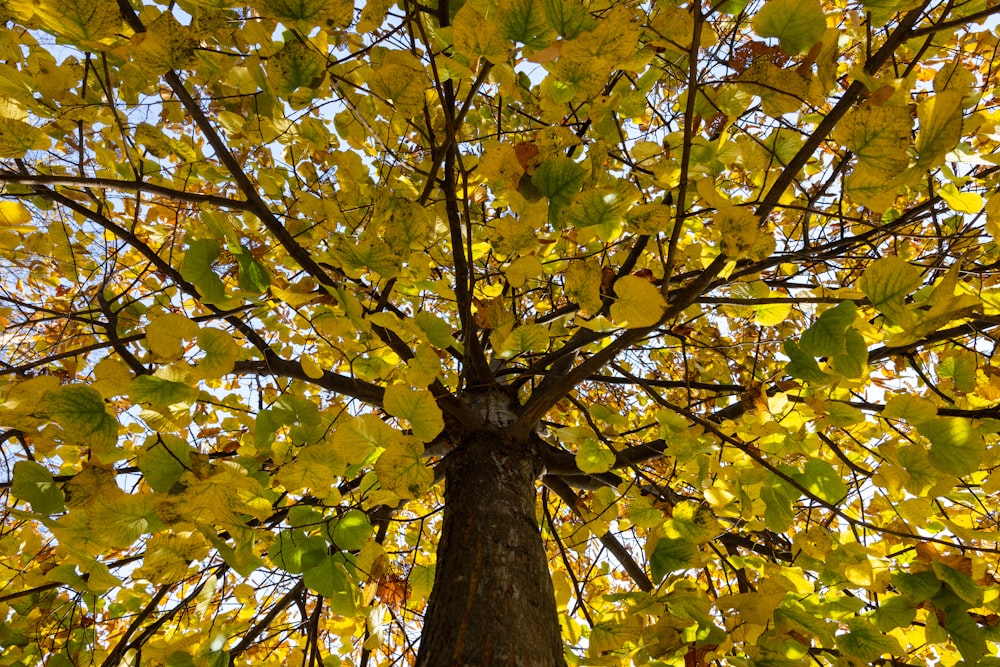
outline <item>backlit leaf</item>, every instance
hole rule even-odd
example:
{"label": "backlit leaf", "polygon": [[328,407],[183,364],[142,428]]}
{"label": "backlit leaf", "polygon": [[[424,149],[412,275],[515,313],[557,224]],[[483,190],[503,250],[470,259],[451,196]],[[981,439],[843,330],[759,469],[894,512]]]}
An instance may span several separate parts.
{"label": "backlit leaf", "polygon": [[414,498],[425,492],[433,482],[434,476],[433,470],[423,461],[424,446],[416,437],[406,436],[399,436],[388,443],[386,449],[376,461],[374,468],[383,489],[391,491],[401,498]]}
{"label": "backlit leaf", "polygon": [[666,575],[692,566],[697,550],[694,544],[688,540],[681,538],[665,538],[658,540],[649,558],[651,575],[656,582],[662,581]]}
{"label": "backlit leaf", "polygon": [[227,332],[209,327],[199,329],[197,336],[197,346],[206,353],[198,365],[198,371],[206,378],[218,378],[232,371],[239,351],[239,347],[231,335]]}
{"label": "backlit leaf", "polygon": [[861,165],[887,179],[896,176],[906,168],[909,160],[907,150],[911,143],[912,120],[909,111],[906,107],[865,105],[849,112],[838,125],[834,133],[834,139],[844,144],[853,151]]}
{"label": "backlit leaf", "polygon": [[631,275],[622,277],[616,281],[614,287],[617,299],[612,303],[610,311],[614,322],[628,328],[635,328],[651,326],[659,321],[667,304],[657,287],[645,279]]}
{"label": "backlit leaf", "polygon": [[170,380],[150,375],[142,375],[133,379],[129,389],[129,393],[133,401],[139,403],[147,403],[157,407],[167,407],[177,404],[189,404],[197,398],[198,394],[197,388],[184,383]]}
{"label": "backlit leaf", "polygon": [[151,353],[161,360],[166,361],[172,361],[181,357],[184,353],[183,340],[195,338],[199,333],[198,325],[187,317],[174,313],[167,313],[152,320],[146,329],[146,341]]}
{"label": "backlit leaf", "polygon": [[22,460],[15,463],[13,467],[13,478],[10,492],[16,497],[31,504],[33,511],[42,514],[55,514],[63,511],[65,506],[63,493],[54,480],[50,471],[33,461],[26,461]]}
{"label": "backlit leaf", "polygon": [[954,149],[962,135],[962,92],[955,89],[948,89],[920,102],[917,109],[919,128],[915,147],[919,157],[919,162],[922,167],[931,168],[941,163],[946,153]]}
{"label": "backlit leaf", "polygon": [[569,158],[562,156],[558,156],[547,160],[540,164],[532,177],[531,181],[541,194],[549,198],[550,202],[550,218],[559,226],[566,225],[558,214],[571,202],[582,186],[585,174],[583,168]]}
{"label": "backlit leaf", "polygon": [[960,477],[971,473],[978,469],[984,452],[982,437],[969,420],[953,417],[939,417],[918,423],[917,430],[930,441],[929,459],[942,470]]}
{"label": "backlit leaf", "polygon": [[113,0],[46,0],[35,7],[35,12],[44,27],[68,40],[84,43],[92,43],[113,38],[116,32],[120,31],[122,23],[118,8]]}
{"label": "backlit leaf", "polygon": [[159,434],[148,438],[138,459],[137,464],[150,488],[159,493],[168,493],[175,484],[180,481],[185,472],[191,469],[191,457],[196,451],[187,441],[170,434]]}
{"label": "backlit leaf", "polygon": [[528,352],[537,352],[545,350],[549,344],[549,333],[546,327],[536,324],[528,324],[514,328],[511,332],[499,345],[497,349],[497,356],[503,359],[512,358],[520,354]]}
{"label": "backlit leaf", "polygon": [[895,256],[890,256],[875,261],[870,265],[861,278],[860,287],[874,307],[896,322],[906,322],[907,312],[903,302],[904,297],[917,288],[921,282],[921,271],[916,267]]}
{"label": "backlit leaf", "polygon": [[615,460],[615,456],[613,452],[593,438],[589,438],[579,445],[576,455],[576,462],[578,467],[585,473],[600,473],[610,470]]}
{"label": "backlit leaf", "polygon": [[424,442],[429,442],[440,433],[444,426],[442,413],[430,391],[423,389],[414,389],[404,385],[394,384],[386,389],[383,401],[383,406],[388,413],[398,418],[407,420],[414,435]]}
{"label": "backlit leaf", "polygon": [[45,394],[43,401],[43,406],[49,416],[60,424],[67,439],[73,443],[90,447],[99,452],[109,450],[116,444],[118,436],[118,422],[108,409],[101,395],[93,388],[81,385],[71,385],[58,388]]}
{"label": "backlit leaf", "polygon": [[792,55],[806,52],[821,39],[826,29],[826,18],[819,0],[768,0],[754,19],[754,28],[761,37],[777,37],[783,50]]}

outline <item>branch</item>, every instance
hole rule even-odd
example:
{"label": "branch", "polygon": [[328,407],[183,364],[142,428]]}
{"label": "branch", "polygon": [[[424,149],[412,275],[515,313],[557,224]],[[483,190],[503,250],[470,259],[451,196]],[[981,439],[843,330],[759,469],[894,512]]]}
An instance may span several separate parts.
{"label": "branch", "polygon": [[[644,570],[634,559],[625,547],[609,532],[599,538],[602,543],[622,566],[640,589],[645,592],[651,591],[654,586],[647,576]],[[546,476],[542,479],[543,484],[559,496],[571,511],[577,516],[582,518],[578,508],[579,498],[566,484],[557,478]]]}
{"label": "branch", "polygon": [[258,375],[275,375],[310,383],[333,392],[363,401],[370,405],[381,407],[385,389],[364,381],[351,378],[325,370],[321,378],[312,378],[306,375],[299,362],[281,358],[275,353],[271,352],[262,360],[245,360],[236,362],[233,372],[237,374]]}
{"label": "branch", "polygon": [[520,439],[526,438],[541,418],[574,387],[586,378],[596,373],[621,352],[649,335],[665,322],[679,314],[703,294],[728,261],[724,255],[719,255],[688,285],[677,293],[676,300],[667,307],[658,322],[652,326],[628,330],[612,342],[572,369],[564,375],[550,375],[545,378],[526,403],[517,422],[510,427],[511,436]]}
{"label": "branch", "polygon": [[133,192],[143,192],[159,195],[174,201],[183,201],[196,204],[205,203],[220,207],[250,212],[254,212],[254,207],[247,202],[217,195],[192,193],[138,180],[130,181],[118,179],[71,176],[45,175],[27,175],[3,170],[0,174],[0,184],[14,184],[28,186],[39,185],[49,187],[61,186],[106,189]]}
{"label": "branch", "polygon": [[[756,214],[762,221],[776,207],[781,197],[794,181],[798,173],[816,153],[820,146],[832,132],[842,118],[867,89],[866,85],[860,80],[854,80],[837,103],[811,133],[808,133],[799,151],[788,162],[756,210]],[[907,13],[899,22],[896,28],[879,49],[862,67],[867,74],[875,74],[895,53],[897,48],[905,41],[913,37],[912,27],[921,17],[930,0],[926,0],[920,6]]]}
{"label": "branch", "polygon": [[236,658],[252,645],[259,635],[265,632],[278,615],[285,609],[305,590],[304,581],[300,578],[297,583],[280,599],[276,602],[264,617],[255,625],[249,629],[237,646],[229,651],[229,666],[233,667],[236,663]]}

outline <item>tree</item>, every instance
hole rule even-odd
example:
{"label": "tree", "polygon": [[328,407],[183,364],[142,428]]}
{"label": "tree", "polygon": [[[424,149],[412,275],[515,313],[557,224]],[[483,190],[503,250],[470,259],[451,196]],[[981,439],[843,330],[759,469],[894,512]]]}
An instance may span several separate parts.
{"label": "tree", "polygon": [[844,665],[993,664],[1000,639],[999,372],[992,361],[1000,325],[996,3],[991,0],[726,0],[710,3],[603,0],[376,0],[358,7],[348,0],[131,2],[127,0],[5,0],[0,7],[0,320],[4,514],[0,536],[0,656],[5,665],[95,665]]}

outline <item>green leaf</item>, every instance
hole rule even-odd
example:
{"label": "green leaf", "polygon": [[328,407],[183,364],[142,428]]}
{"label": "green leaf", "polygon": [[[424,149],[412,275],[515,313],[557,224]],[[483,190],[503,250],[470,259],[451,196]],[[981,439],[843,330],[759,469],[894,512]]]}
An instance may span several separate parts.
{"label": "green leaf", "polygon": [[353,583],[353,577],[347,572],[345,558],[338,553],[321,559],[318,564],[304,572],[303,579],[304,584],[315,593],[326,598],[326,602],[332,612],[339,615],[348,617],[353,616],[356,604],[357,585]]}
{"label": "green leaf", "polygon": [[810,328],[802,334],[799,345],[802,351],[814,357],[831,356],[845,353],[847,348],[845,332],[856,319],[857,308],[853,301],[846,301],[823,312]]}
{"label": "green leaf", "polygon": [[697,548],[691,541],[681,538],[672,538],[664,537],[657,541],[649,559],[652,578],[657,583],[662,582],[666,575],[676,571],[691,567],[697,554]]}
{"label": "green leaf", "polygon": [[576,464],[579,469],[586,473],[601,473],[609,471],[615,462],[615,454],[604,445],[592,438],[587,438],[579,446],[576,455]]}
{"label": "green leaf", "polygon": [[268,560],[275,566],[291,574],[300,574],[325,560],[327,556],[327,543],[323,538],[316,536],[308,536],[304,531],[287,529],[280,531],[277,536],[277,540],[268,548]]}
{"label": "green leaf", "polygon": [[575,196],[579,193],[584,181],[585,172],[583,168],[568,157],[562,156],[557,156],[544,161],[539,165],[531,179],[534,186],[550,200],[549,215],[550,221],[559,228],[566,227],[559,215],[572,201]]}
{"label": "green leaf", "polygon": [[69,385],[47,392],[43,398],[43,406],[48,415],[63,427],[65,435],[70,442],[90,447],[96,451],[109,450],[117,444],[119,424],[113,415],[108,412],[107,407],[98,391],[90,387],[81,385]]}
{"label": "green leaf", "polygon": [[189,240],[180,269],[181,276],[187,281],[193,283],[207,304],[221,304],[226,301],[225,285],[219,276],[212,269],[213,264],[220,254],[221,250],[219,242],[213,239]]}
{"label": "green leaf", "polygon": [[408,420],[414,436],[424,442],[431,442],[444,428],[443,415],[430,391],[426,389],[416,389],[400,384],[393,384],[386,389],[383,400],[383,408],[390,414],[395,417]]}
{"label": "green leaf", "polygon": [[846,655],[865,663],[874,662],[884,655],[899,655],[904,652],[896,639],[881,632],[866,619],[860,618],[846,619],[846,623],[849,632],[836,636],[836,646]]}
{"label": "green leaf", "polygon": [[846,378],[854,379],[863,377],[868,362],[868,345],[861,333],[850,327],[845,333],[844,337],[845,349],[834,354],[831,359],[833,369],[840,375]]}
{"label": "green leaf", "polygon": [[966,603],[973,607],[981,606],[984,601],[984,589],[978,585],[969,575],[936,560],[931,563],[935,575],[953,592]]}
{"label": "green leaf", "polygon": [[824,385],[829,383],[834,377],[820,369],[814,357],[802,351],[797,343],[791,340],[786,340],[783,344],[783,350],[790,360],[786,367],[786,372],[792,376],[817,385]]}
{"label": "green leaf", "polygon": [[812,459],[805,464],[803,472],[795,476],[796,481],[816,496],[828,502],[836,504],[841,502],[845,499],[848,489],[841,476],[828,462],[818,459]]}
{"label": "green leaf", "polygon": [[279,52],[268,59],[266,67],[269,79],[278,95],[287,96],[293,93],[301,87],[314,88],[318,87],[323,80],[326,72],[326,62],[313,45],[294,40],[286,43]]}
{"label": "green leaf", "polygon": [[499,17],[500,33],[506,39],[524,44],[529,47],[537,49],[542,48],[550,43],[555,36],[554,31],[547,21],[542,0],[510,0],[501,5]]}
{"label": "green leaf", "polygon": [[65,509],[64,494],[55,482],[51,473],[41,465],[33,461],[22,460],[15,463],[13,467],[13,479],[11,489],[11,493],[16,497],[31,504],[33,511],[42,514],[49,515],[61,512]]}
{"label": "green leaf", "polygon": [[257,417],[255,429],[255,445],[259,448],[268,448],[274,441],[274,437],[279,429],[286,426],[293,426],[288,431],[288,438],[293,444],[303,445],[317,440],[322,436],[323,430],[317,405],[313,401],[297,396],[289,394],[283,396],[268,408],[260,411]]}
{"label": "green leaf", "polygon": [[164,433],[149,437],[146,441],[143,450],[138,456],[137,465],[149,487],[158,493],[169,493],[187,471],[191,470],[191,455],[197,452],[188,442],[176,436]]}
{"label": "green leaf", "polygon": [[793,503],[799,498],[799,491],[777,476],[770,475],[761,487],[760,496],[765,504],[764,518],[768,528],[776,532],[783,532],[787,530],[794,518]]}
{"label": "green leaf", "polygon": [[295,23],[300,22],[310,27],[317,26],[323,26],[327,28],[346,28],[352,22],[354,5],[350,0],[258,0],[253,3],[262,17]]}
{"label": "green leaf", "polygon": [[443,349],[448,349],[458,345],[452,335],[452,327],[444,320],[431,313],[424,311],[420,311],[414,316],[413,320],[419,329],[424,332],[429,342],[436,347]]}
{"label": "green leaf", "polygon": [[973,666],[989,652],[984,631],[969,614],[966,610],[966,603],[949,590],[945,589],[936,595],[932,601],[943,613],[944,619],[943,625],[961,655],[968,665]]}
{"label": "green leaf", "polygon": [[618,189],[606,188],[604,189],[589,189],[576,197],[565,213],[565,218],[568,223],[578,228],[597,226],[604,237],[610,237],[611,233],[620,225],[631,205],[633,198]]}
{"label": "green leaf", "polygon": [[592,30],[595,24],[586,7],[580,0],[542,0],[543,9],[550,25],[561,35],[567,39],[573,39],[582,32]]}
{"label": "green leaf", "polygon": [[331,533],[332,538],[337,547],[346,551],[357,551],[361,549],[372,535],[372,526],[366,514],[353,508],[341,516],[337,521]]}
{"label": "green leaf", "polygon": [[816,43],[820,42],[826,29],[826,18],[820,0],[769,0],[756,16],[753,23],[755,31],[762,37],[778,37],[781,48],[787,53],[795,55],[809,51]]}
{"label": "green leaf", "polygon": [[908,321],[909,315],[903,300],[910,293],[917,289],[921,283],[921,270],[896,256],[890,256],[875,261],[866,270],[861,278],[859,286],[874,307],[887,316],[890,320],[901,324]]}
{"label": "green leaf", "polygon": [[270,285],[270,278],[268,272],[260,262],[256,260],[247,248],[241,246],[242,252],[236,254],[238,266],[238,286],[245,291],[256,294],[260,294],[266,291]]}
{"label": "green leaf", "polygon": [[523,353],[543,351],[547,349],[550,343],[549,329],[541,324],[526,324],[515,328],[510,333],[499,345],[496,352],[496,356],[501,359],[509,359]]}
{"label": "green leaf", "polygon": [[198,395],[198,389],[185,383],[173,381],[150,375],[142,375],[133,379],[129,388],[129,394],[132,400],[137,403],[147,403],[156,407],[165,408],[180,404],[190,404],[196,400]]}
{"label": "green leaf", "polygon": [[931,442],[928,459],[941,470],[953,475],[961,477],[978,470],[985,450],[982,438],[977,429],[973,427],[971,420],[957,417],[939,417],[917,424],[917,431]]}
{"label": "green leaf", "polygon": [[895,628],[908,626],[914,621],[918,608],[904,597],[897,595],[886,595],[881,597],[878,610],[874,614],[875,624],[881,632],[888,632]]}
{"label": "green leaf", "polygon": [[893,584],[911,603],[918,604],[934,597],[941,588],[942,582],[930,571],[923,571],[918,573],[895,572],[890,576]]}

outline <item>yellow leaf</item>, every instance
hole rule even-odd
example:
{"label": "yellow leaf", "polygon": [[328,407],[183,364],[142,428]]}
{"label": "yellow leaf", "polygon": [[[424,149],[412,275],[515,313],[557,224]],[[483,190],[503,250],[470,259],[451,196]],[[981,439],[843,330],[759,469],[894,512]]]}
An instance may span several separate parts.
{"label": "yellow leaf", "polygon": [[886,105],[882,106],[866,105],[849,112],[838,125],[833,134],[834,140],[844,144],[856,154],[859,163],[874,172],[886,177],[894,177],[906,169],[909,159],[907,152],[911,141],[912,120],[908,107]]}
{"label": "yellow leaf", "polygon": [[570,261],[564,275],[564,287],[567,297],[582,309],[592,314],[600,310],[602,303],[600,291],[601,286],[602,270],[598,260],[579,259]]}
{"label": "yellow leaf", "polygon": [[538,258],[533,255],[527,255],[516,260],[509,265],[505,270],[505,274],[511,287],[518,288],[523,287],[529,279],[534,278],[542,274],[544,270],[542,265]]}
{"label": "yellow leaf", "polygon": [[195,50],[198,46],[198,42],[188,28],[180,24],[171,12],[165,12],[149,23],[145,33],[137,33],[133,39],[133,52],[136,63],[148,71],[159,73],[168,70],[184,69],[196,63]]}
{"label": "yellow leaf", "polygon": [[415,437],[401,435],[394,438],[375,464],[374,469],[383,489],[394,493],[401,498],[415,498],[426,492],[434,480],[434,471],[423,462],[424,445]]}
{"label": "yellow leaf", "polygon": [[108,357],[98,363],[94,368],[94,376],[98,380],[91,385],[99,391],[104,398],[108,398],[126,393],[132,380],[132,375],[128,367],[119,360]]}
{"label": "yellow leaf", "polygon": [[936,95],[921,102],[918,106],[918,115],[919,129],[916,140],[916,147],[921,167],[925,169],[935,167],[942,163],[945,155],[957,145],[962,133],[962,91],[955,89],[946,89]]}
{"label": "yellow leaf", "polygon": [[258,0],[254,3],[261,16],[290,23],[301,23],[311,29],[318,26],[334,28],[345,28],[349,26],[353,18],[353,3],[348,0]]}
{"label": "yellow leaf", "polygon": [[114,0],[44,0],[34,11],[43,26],[65,39],[81,42],[99,42],[113,39],[121,31],[122,21],[117,4]]}
{"label": "yellow leaf", "polygon": [[720,249],[723,254],[732,259],[748,258],[758,260],[768,257],[775,249],[775,242],[772,235],[761,229],[758,217],[750,209],[723,204],[718,210],[714,223],[720,235]]}
{"label": "yellow leaf", "polygon": [[181,343],[183,339],[190,339],[198,335],[198,325],[187,317],[173,313],[168,313],[152,320],[146,330],[146,343],[151,353],[161,361],[173,361],[179,359],[184,353],[184,349]]}
{"label": "yellow leaf", "polygon": [[385,448],[399,434],[374,414],[363,414],[356,417],[343,417],[337,421],[332,443],[335,453],[348,464],[358,464],[363,462],[374,452],[380,448]]}
{"label": "yellow leaf", "polygon": [[660,319],[666,307],[666,303],[657,287],[645,279],[634,276],[624,276],[616,282],[614,287],[617,299],[611,306],[611,317],[614,322],[629,328],[645,327],[655,325]]}
{"label": "yellow leaf", "polygon": [[238,345],[228,332],[212,328],[205,328],[198,332],[197,341],[198,347],[205,351],[205,355],[198,366],[198,370],[202,377],[208,379],[218,378],[231,372],[239,351]]}
{"label": "yellow leaf", "polygon": [[35,227],[32,225],[24,225],[32,219],[30,211],[22,204],[18,202],[6,201],[0,202],[0,225],[21,233],[34,231]]}
{"label": "yellow leaf", "polygon": [[23,158],[29,150],[40,149],[48,146],[48,139],[39,129],[19,120],[8,118],[0,118],[0,158]]}
{"label": "yellow leaf", "polygon": [[516,217],[507,215],[502,217],[498,220],[489,240],[492,247],[499,253],[503,255],[509,255],[534,248],[537,244],[536,228],[522,216]]}
{"label": "yellow leaf", "polygon": [[952,210],[961,213],[968,213],[973,214],[978,213],[982,210],[984,203],[982,196],[977,193],[971,192],[961,192],[953,183],[948,183],[939,189],[938,193],[945,201]]}
{"label": "yellow leaf", "polygon": [[453,37],[455,50],[460,54],[465,56],[471,61],[482,58],[494,63],[504,62],[514,44],[501,36],[497,20],[490,20],[480,14],[474,7],[474,3],[465,3],[457,12],[453,21]]}
{"label": "yellow leaf", "polygon": [[310,355],[302,355],[300,362],[304,373],[311,379],[318,379],[323,377],[324,371]]}
{"label": "yellow leaf", "polygon": [[395,384],[386,389],[383,401],[383,407],[389,414],[395,417],[408,420],[414,435],[422,441],[429,442],[443,430],[444,426],[443,415],[432,394],[427,389],[415,389],[405,385]]}
{"label": "yellow leaf", "polygon": [[805,104],[810,88],[809,81],[801,76],[793,69],[782,69],[762,57],[754,61],[737,79],[740,88],[752,95],[759,96],[762,108],[770,116],[777,117],[796,111]]}
{"label": "yellow leaf", "polygon": [[424,102],[424,91],[427,85],[427,78],[422,64],[410,53],[399,51],[390,51],[385,53],[382,62],[368,77],[368,83],[373,93],[391,104],[394,111],[405,117],[418,114],[422,111]]}

